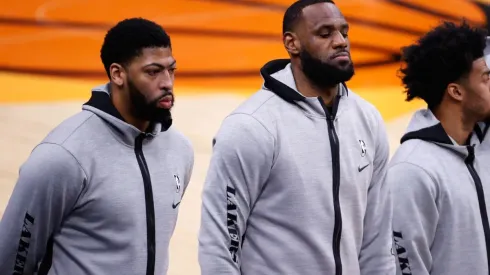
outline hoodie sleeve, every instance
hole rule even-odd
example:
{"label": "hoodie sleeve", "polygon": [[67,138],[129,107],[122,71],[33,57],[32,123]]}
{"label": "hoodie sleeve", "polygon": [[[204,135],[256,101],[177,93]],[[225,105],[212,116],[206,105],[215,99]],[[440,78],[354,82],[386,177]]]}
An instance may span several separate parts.
{"label": "hoodie sleeve", "polygon": [[194,150],[192,145],[189,141],[189,153],[188,151],[189,158],[187,162],[185,178],[184,184],[184,188],[182,194],[183,197],[185,193],[192,177],[195,159]]}
{"label": "hoodie sleeve", "polygon": [[35,148],[27,160],[19,169],[19,176],[0,223],[0,269],[2,274],[15,274],[30,275],[36,273],[39,265],[47,252],[49,242],[54,233],[59,229],[63,219],[73,207],[81,191],[85,179],[85,175],[75,158],[59,145],[43,143]]}
{"label": "hoodie sleeve", "polygon": [[389,169],[387,178],[392,190],[394,199],[393,227],[394,249],[397,255],[397,274],[407,274],[428,275],[432,264],[432,259],[430,250],[435,234],[439,217],[439,214],[436,201],[437,195],[437,190],[436,185],[432,178],[421,168],[415,165],[407,163],[399,163]]}
{"label": "hoodie sleeve", "polygon": [[240,259],[243,237],[246,230],[247,219],[263,185],[268,178],[273,162],[274,140],[272,136],[261,123],[251,116],[244,114],[234,114],[225,119],[213,142],[213,152],[203,192],[201,226],[199,234],[199,259],[202,275],[240,275]]}
{"label": "hoodie sleeve", "polygon": [[389,145],[387,135],[382,118],[378,117],[379,124],[376,135],[376,139],[375,152],[373,164],[373,174],[367,197],[367,207],[365,215],[364,224],[363,240],[359,259],[361,271],[361,275],[383,275],[394,274],[395,270],[395,258],[392,253],[392,231],[391,227],[392,207],[392,200],[388,185],[386,183],[386,179],[387,165],[389,157]]}

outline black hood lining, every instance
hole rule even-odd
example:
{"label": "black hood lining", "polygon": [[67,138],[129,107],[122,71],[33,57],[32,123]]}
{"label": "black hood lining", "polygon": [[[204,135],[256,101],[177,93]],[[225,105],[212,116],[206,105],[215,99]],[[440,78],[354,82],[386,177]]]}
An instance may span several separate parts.
{"label": "black hood lining", "polygon": [[485,126],[484,130],[483,130],[477,125],[474,130],[474,132],[476,135],[480,143],[483,141],[485,134],[486,133],[488,129],[488,125],[486,123]]}
{"label": "black hood lining", "polygon": [[[300,94],[290,87],[271,76],[273,74],[283,69],[291,62],[290,59],[275,59],[265,64],[260,70],[261,75],[264,80],[264,87],[269,90],[273,92],[283,99],[290,103],[294,103],[294,101],[304,101],[305,97]],[[348,90],[345,83],[340,83],[344,86],[346,94],[348,94]]]}
{"label": "black hood lining", "polygon": [[402,143],[408,140],[414,139],[418,139],[431,142],[435,142],[452,145],[453,143],[443,128],[441,122],[432,126],[415,131],[410,132],[405,134],[401,139],[401,143]]}
{"label": "black hood lining", "polygon": [[[111,99],[108,93],[101,91],[93,91],[89,101],[84,104],[100,110],[126,123],[127,123],[120,113],[113,104]],[[171,116],[167,116],[169,117],[157,122],[162,124],[161,132],[168,130],[172,124],[172,120]],[[152,122],[149,126],[151,127]]]}
{"label": "black hood lining", "polygon": [[480,142],[482,142],[486,135],[490,127],[490,121],[486,121],[485,124],[483,131],[482,132],[480,128],[478,128],[481,132],[481,137]]}
{"label": "black hood lining", "polygon": [[[441,123],[434,124],[435,125],[415,131],[410,132],[405,134],[401,139],[400,143],[404,142],[411,139],[417,139],[426,141],[431,142],[435,142],[443,144],[453,145],[453,142],[445,131]],[[464,144],[469,145],[471,141],[472,132]],[[482,132],[476,124],[474,131],[479,136],[478,131]]]}

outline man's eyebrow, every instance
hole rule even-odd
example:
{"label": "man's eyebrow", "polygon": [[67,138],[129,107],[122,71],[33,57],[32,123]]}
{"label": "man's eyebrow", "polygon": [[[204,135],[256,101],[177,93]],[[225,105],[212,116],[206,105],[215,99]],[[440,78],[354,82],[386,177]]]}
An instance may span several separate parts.
{"label": "man's eyebrow", "polygon": [[[165,69],[165,66],[161,65],[163,64],[155,63],[151,63],[149,64],[148,64],[144,66],[145,68],[151,66],[155,66],[160,68],[161,69]],[[175,60],[167,67],[172,67],[176,65],[176,60]]]}
{"label": "man's eyebrow", "polygon": [[[318,30],[326,28],[327,29],[335,29],[337,25],[338,24],[332,23],[321,23],[317,25],[314,28]],[[337,26],[339,26],[339,29],[347,29],[349,28],[349,24],[347,23],[343,23]]]}

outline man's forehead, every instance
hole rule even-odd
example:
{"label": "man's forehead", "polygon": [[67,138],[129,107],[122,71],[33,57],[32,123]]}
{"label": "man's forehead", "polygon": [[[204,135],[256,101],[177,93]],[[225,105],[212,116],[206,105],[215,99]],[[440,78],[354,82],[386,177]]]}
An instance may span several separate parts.
{"label": "man's forehead", "polygon": [[176,61],[172,55],[172,52],[170,48],[166,48],[160,47],[159,48],[155,47],[156,48],[147,48],[143,49],[141,53],[135,60],[136,61],[142,65],[145,66],[149,64],[160,64],[163,66],[168,66]]}
{"label": "man's forehead", "polygon": [[479,75],[489,70],[489,68],[485,60],[485,57],[481,57],[473,61],[472,67],[471,71],[476,75]]}
{"label": "man's forehead", "polygon": [[318,3],[305,7],[303,10],[302,17],[307,26],[314,27],[321,25],[341,25],[346,24],[346,20],[338,8],[334,4],[330,3]]}

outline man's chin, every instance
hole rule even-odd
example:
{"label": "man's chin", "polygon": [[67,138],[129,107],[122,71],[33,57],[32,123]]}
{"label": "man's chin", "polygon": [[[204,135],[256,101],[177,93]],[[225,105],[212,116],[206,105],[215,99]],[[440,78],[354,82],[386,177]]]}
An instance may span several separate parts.
{"label": "man's chin", "polygon": [[354,66],[352,61],[350,60],[334,60],[330,62],[329,62],[331,66],[336,68],[341,71],[353,71]]}
{"label": "man's chin", "polygon": [[339,83],[343,82],[347,82],[352,79],[352,78],[354,75],[354,71],[351,69],[346,69],[344,68],[340,69],[339,67],[339,70],[336,75],[335,77],[338,81]]}

